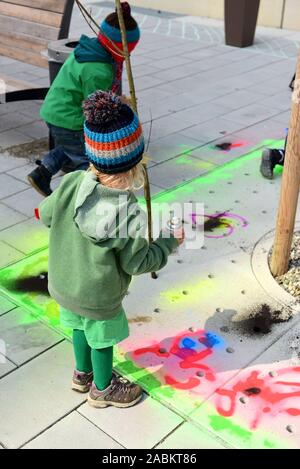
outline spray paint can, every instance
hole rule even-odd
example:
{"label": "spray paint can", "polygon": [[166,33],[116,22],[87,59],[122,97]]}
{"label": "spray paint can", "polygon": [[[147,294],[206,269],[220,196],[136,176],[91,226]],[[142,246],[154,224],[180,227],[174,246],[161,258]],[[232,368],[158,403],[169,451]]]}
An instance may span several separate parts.
{"label": "spray paint can", "polygon": [[[171,217],[167,223],[167,229],[172,233],[173,233],[177,230],[178,230],[182,228],[182,219],[178,217],[174,216],[174,212],[170,212]],[[178,248],[172,253],[177,254],[178,252]]]}

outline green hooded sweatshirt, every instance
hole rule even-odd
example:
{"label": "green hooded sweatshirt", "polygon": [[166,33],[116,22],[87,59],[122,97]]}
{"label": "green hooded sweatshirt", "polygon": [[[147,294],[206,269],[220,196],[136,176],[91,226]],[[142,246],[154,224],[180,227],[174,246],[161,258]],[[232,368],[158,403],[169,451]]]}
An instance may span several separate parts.
{"label": "green hooded sweatshirt", "polygon": [[[168,256],[178,245],[178,241],[174,237],[166,238],[160,237],[150,245],[143,235],[146,224],[146,215],[137,204],[137,200],[132,192],[113,189],[101,185],[92,172],[77,171],[64,176],[59,187],[39,205],[40,220],[50,228],[48,288],[51,296],[63,307],[82,316],[97,320],[111,319],[120,312],[123,299],[127,292],[132,276],[159,270],[166,265]],[[130,236],[122,236],[124,229],[128,229]]]}
{"label": "green hooded sweatshirt", "polygon": [[114,78],[114,61],[112,57],[102,46],[96,38],[92,38],[82,35],[80,39],[79,43],[74,52],[72,52],[58,73],[47,94],[41,109],[40,114],[43,120],[53,125],[75,131],[82,130],[84,121],[82,109],[82,103],[90,94],[99,89],[105,91],[111,89]]}

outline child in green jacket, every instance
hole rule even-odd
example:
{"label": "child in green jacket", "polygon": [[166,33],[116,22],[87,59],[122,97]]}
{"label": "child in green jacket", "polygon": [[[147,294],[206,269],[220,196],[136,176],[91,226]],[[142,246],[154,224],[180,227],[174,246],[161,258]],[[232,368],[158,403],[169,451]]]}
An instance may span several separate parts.
{"label": "child in green jacket", "polygon": [[114,374],[112,370],[113,346],[129,336],[128,323],[122,305],[122,301],[127,292],[132,276],[159,270],[166,265],[169,256],[183,240],[184,234],[182,230],[166,235],[162,234],[150,246],[145,238],[146,216],[137,204],[137,200],[132,191],[143,186],[143,168],[141,162],[144,150],[144,141],[141,126],[135,113],[114,94],[97,91],[84,102],[85,125],[84,129],[86,150],[90,165],[90,171],[76,171],[64,176],[58,189],[43,201],[39,207],[40,217],[43,223],[50,228],[48,288],[51,296],[61,305],[61,325],[73,329],[73,342],[76,364],[71,388],[81,392],[89,392],[88,401],[92,406],[101,408],[110,405],[118,407],[129,407],[139,401],[142,395],[141,388]]}
{"label": "child in green jacket", "polygon": [[[82,102],[90,94],[98,89],[118,92],[121,83],[124,58],[119,54],[122,49],[122,42],[117,13],[115,12],[107,16],[101,24],[100,31],[98,38],[92,38],[82,35],[78,45],[65,62],[51,86],[41,109],[41,117],[47,124],[56,147],[50,151],[39,165],[28,175],[28,179],[32,186],[42,195],[47,196],[51,194],[51,189],[50,185],[52,176],[65,166],[71,166],[77,169],[85,169],[89,166],[84,147]],[[140,33],[137,23],[131,15],[130,7],[126,1],[122,5],[129,51],[133,50],[139,39]]]}

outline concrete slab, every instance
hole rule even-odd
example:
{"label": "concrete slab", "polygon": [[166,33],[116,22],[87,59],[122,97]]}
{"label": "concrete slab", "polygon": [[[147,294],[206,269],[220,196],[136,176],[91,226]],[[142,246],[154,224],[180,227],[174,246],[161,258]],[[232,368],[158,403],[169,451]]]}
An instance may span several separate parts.
{"label": "concrete slab", "polygon": [[36,165],[33,163],[28,163],[24,165],[9,171],[7,173],[15,178],[20,180],[29,186],[31,185],[27,179],[27,175],[34,169]]}
{"label": "concrete slab", "polygon": [[6,357],[18,366],[39,355],[49,348],[63,340],[62,336],[58,334],[38,321],[27,311],[21,308],[15,308],[0,318],[1,339],[6,343]]}
{"label": "concrete slab", "polygon": [[195,177],[210,171],[217,167],[213,163],[196,159],[189,155],[182,155],[152,167],[148,170],[150,181],[163,188],[173,187],[187,180],[193,179]]}
{"label": "concrete slab", "polygon": [[103,409],[99,412],[86,404],[79,408],[78,412],[108,434],[126,448],[152,448],[181,423],[182,419],[177,415],[147,396],[141,402],[132,408],[124,409],[120,413],[120,409],[110,407]]}
{"label": "concrete slab", "polygon": [[0,230],[2,230],[6,228],[14,225],[18,223],[27,219],[27,217],[19,212],[15,210],[13,210],[6,206],[0,203]]}
{"label": "concrete slab", "polygon": [[23,257],[24,257],[24,253],[20,252],[19,250],[15,249],[6,243],[1,240],[0,241],[0,252],[1,250],[0,266],[1,268],[19,260]]}
{"label": "concrete slab", "polygon": [[278,115],[278,110],[271,107],[265,107],[259,104],[252,104],[242,108],[242,109],[231,112],[226,115],[225,119],[242,124],[245,127],[256,123],[264,120],[271,117]]}
{"label": "concrete slab", "polygon": [[97,427],[75,411],[65,417],[57,423],[36,438],[31,441],[22,448],[24,449],[107,449],[122,449],[122,446],[115,441]]}
{"label": "concrete slab", "polygon": [[26,185],[20,181],[6,174],[0,174],[0,197],[1,199],[6,198],[23,190],[26,189]]}
{"label": "concrete slab", "polygon": [[213,118],[226,115],[230,112],[230,108],[229,108],[218,103],[212,103],[204,103],[176,113],[175,116],[177,119],[181,119],[194,125],[204,122]]}
{"label": "concrete slab", "polygon": [[[24,254],[29,254],[36,251],[46,247],[48,243],[49,234],[49,230],[45,227],[39,221],[34,218],[25,221],[4,230],[0,231],[0,241],[5,242],[5,246],[8,245],[20,251]],[[29,203],[33,203],[30,200]]]}
{"label": "concrete slab", "polygon": [[[173,114],[168,116],[159,118],[152,123],[151,135],[150,139],[155,140],[163,137],[169,134],[177,133],[183,133],[182,131],[187,128],[191,126],[191,123],[185,121],[181,119],[177,119]],[[145,135],[149,134],[148,130],[149,126],[149,123],[143,126],[143,128]]]}
{"label": "concrete slab", "polygon": [[161,138],[155,141],[150,140],[149,148],[147,152],[151,160],[152,161],[158,163],[167,160],[176,156],[188,153],[197,147],[201,146],[201,141],[185,136],[180,133],[172,134],[172,137],[169,136]]}
{"label": "concrete slab", "polygon": [[17,158],[13,157],[5,152],[3,152],[0,156],[0,172],[6,172],[14,169],[24,165],[26,162],[26,160],[22,158]]}
{"label": "concrete slab", "polygon": [[[5,198],[3,202],[7,206],[19,211],[28,217],[34,216],[34,210],[39,204],[43,200],[43,196],[38,193],[35,189],[31,188],[28,189],[28,185],[20,182],[14,178],[17,184],[22,184],[22,189],[27,189]],[[5,175],[5,177],[11,177],[6,175]]]}
{"label": "concrete slab", "polygon": [[5,149],[15,145],[17,145],[29,142],[33,140],[28,136],[26,136],[20,132],[16,130],[8,130],[4,132],[1,132],[1,149]]}
{"label": "concrete slab", "polygon": [[156,448],[161,450],[164,449],[226,449],[226,443],[222,444],[221,441],[213,437],[207,432],[207,433],[201,430],[197,427],[192,424],[188,423],[184,423],[157,446]]}
{"label": "concrete slab", "polygon": [[230,121],[226,119],[220,117],[188,128],[181,130],[181,134],[201,141],[205,143],[219,138],[223,135],[234,133],[247,126],[241,123]]}
{"label": "concrete slab", "polygon": [[16,305],[7,299],[1,296],[0,299],[0,316],[1,316],[6,313],[12,310],[17,307]]}
{"label": "concrete slab", "polygon": [[70,389],[70,382],[72,375],[73,352],[71,344],[65,341],[43,354],[38,358],[29,362],[14,372],[1,379],[0,384],[0,391],[2,396],[6,396],[5,400],[1,400],[0,409],[2,420],[0,431],[0,439],[7,448],[17,448],[24,444],[68,414],[83,402],[87,396],[75,392]]}
{"label": "concrete slab", "polygon": [[[18,129],[19,132],[32,139],[34,139],[47,138],[47,137],[49,133],[48,129],[44,122],[42,122],[38,120],[38,121],[30,123],[30,124],[20,126]],[[49,85],[48,84],[48,79],[46,79],[46,83],[45,86]],[[43,86],[43,83],[37,83],[41,86]]]}
{"label": "concrete slab", "polygon": [[[4,356],[4,355],[0,353],[0,378],[1,378],[12,371],[18,367]],[[1,338],[0,340],[2,340]]]}
{"label": "concrete slab", "polygon": [[299,388],[300,384],[299,371],[300,358],[299,349],[300,328],[298,324],[264,352],[248,367],[240,372],[220,389],[198,410],[192,416],[193,422],[205,427],[220,437],[225,439],[237,448],[258,449],[267,448],[298,449],[300,442],[300,431]]}

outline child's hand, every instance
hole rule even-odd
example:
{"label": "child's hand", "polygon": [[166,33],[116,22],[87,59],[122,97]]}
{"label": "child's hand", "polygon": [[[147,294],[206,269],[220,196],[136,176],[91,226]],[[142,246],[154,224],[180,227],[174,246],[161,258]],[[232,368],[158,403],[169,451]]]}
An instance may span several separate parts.
{"label": "child's hand", "polygon": [[174,230],[173,234],[176,239],[178,240],[180,246],[184,241],[185,237],[184,227],[180,228],[176,230]]}

